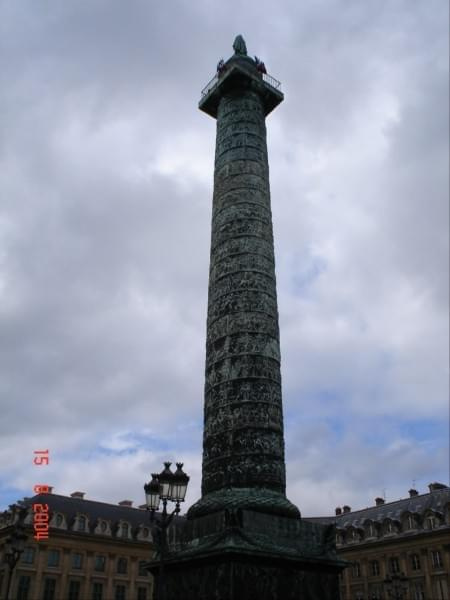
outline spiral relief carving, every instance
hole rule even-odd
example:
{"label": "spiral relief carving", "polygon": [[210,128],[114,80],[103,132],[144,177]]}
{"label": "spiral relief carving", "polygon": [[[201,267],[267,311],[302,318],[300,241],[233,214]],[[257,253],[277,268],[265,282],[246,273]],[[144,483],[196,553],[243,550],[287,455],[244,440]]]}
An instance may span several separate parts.
{"label": "spiral relief carving", "polygon": [[284,492],[285,480],[278,317],[264,112],[258,95],[248,90],[243,94],[222,97],[218,110],[212,227],[206,355],[204,448],[203,457],[203,494],[230,486],[242,487],[261,486]]}

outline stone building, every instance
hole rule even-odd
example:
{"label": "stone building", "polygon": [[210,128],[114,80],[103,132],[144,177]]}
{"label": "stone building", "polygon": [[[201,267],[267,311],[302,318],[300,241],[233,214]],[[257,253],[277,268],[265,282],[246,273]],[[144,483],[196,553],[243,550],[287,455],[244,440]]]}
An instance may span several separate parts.
{"label": "stone building", "polygon": [[348,506],[337,508],[335,516],[307,520],[328,524],[334,523],[336,527],[336,540],[339,557],[351,562],[351,566],[344,571],[340,579],[341,600],[450,600],[450,488],[440,483],[431,483],[427,494],[420,494],[414,489],[409,490],[409,498],[387,503],[381,498],[375,498],[375,505],[355,512]]}
{"label": "stone building", "polygon": [[[153,556],[151,531],[147,512],[141,508],[132,508],[132,502],[125,500],[116,505],[84,499],[84,493],[74,492],[70,497],[51,493],[39,495],[24,501],[31,508],[25,520],[27,538],[24,551],[14,571],[9,598],[22,600],[152,600],[152,579],[143,565]],[[48,540],[34,541],[32,503],[49,504],[50,524]],[[4,567],[0,573],[0,599],[5,599],[7,580],[7,571],[4,565],[5,540],[11,533],[13,526],[9,515],[6,511],[0,518],[0,566]]]}

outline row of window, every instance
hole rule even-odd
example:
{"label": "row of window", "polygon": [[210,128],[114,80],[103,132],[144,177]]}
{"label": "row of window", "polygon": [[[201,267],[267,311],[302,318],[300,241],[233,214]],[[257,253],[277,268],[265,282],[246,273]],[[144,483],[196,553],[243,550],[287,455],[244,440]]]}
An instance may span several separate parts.
{"label": "row of window", "polygon": [[[423,585],[420,583],[414,583],[411,592],[410,600],[425,600]],[[382,587],[373,587],[369,590],[369,594],[368,598],[371,600],[385,600],[386,596]],[[367,600],[367,596],[361,591],[356,591],[353,596],[354,600]],[[391,598],[394,597],[391,590],[391,594],[387,597]],[[404,596],[400,596],[396,596],[401,598]]]}
{"label": "row of window", "polygon": [[[106,600],[105,595],[105,591],[106,585],[102,583],[94,582],[91,587],[91,593],[90,598],[81,598],[81,590],[82,586],[80,581],[74,580],[70,580],[68,587],[68,600]],[[30,592],[31,588],[31,577],[23,575],[19,577],[17,592],[17,600],[31,600]],[[42,594],[42,600],[56,600],[56,579],[48,577],[44,579],[44,584]],[[121,584],[116,584],[114,592],[114,600],[132,600],[127,595],[127,589],[125,585]],[[147,588],[143,587],[138,587],[136,600],[148,600]]]}
{"label": "row of window", "polygon": [[[61,554],[60,550],[54,549],[49,549],[47,553],[47,567],[58,567],[60,563]],[[71,568],[75,570],[82,569],[84,557],[82,553],[71,553]],[[35,548],[31,547],[26,547],[22,555],[22,563],[27,564],[33,564],[35,556]],[[127,574],[128,570],[128,559],[123,557],[116,558],[116,572],[119,574]],[[106,557],[102,555],[96,555],[94,558],[94,570],[100,572],[105,571],[106,565]],[[145,561],[139,561],[139,575],[144,576],[149,575],[145,568]]]}
{"label": "row of window", "polygon": [[[431,552],[431,559],[433,568],[437,569],[443,567],[443,561],[441,551],[436,550]],[[400,573],[400,563],[398,557],[391,557],[388,561],[388,569],[389,573],[394,574]],[[420,556],[417,554],[411,554],[409,557],[411,569],[414,571],[421,571],[421,565]],[[380,576],[380,562],[377,560],[372,560],[369,564],[370,575],[375,576]],[[359,562],[354,562],[352,570],[352,575],[355,579],[361,577],[361,566]]]}
{"label": "row of window", "polygon": [[[87,517],[83,515],[77,515],[72,530],[80,532],[88,532],[89,528],[89,522]],[[129,538],[131,534],[131,525],[126,522],[120,522],[118,528],[117,535],[118,537]],[[96,528],[96,532],[106,535],[111,535],[110,522],[100,519]],[[65,518],[61,513],[57,513],[52,523],[53,526],[62,528],[65,527]],[[144,527],[142,530],[142,536],[146,538],[149,537],[150,531],[149,529]]]}
{"label": "row of window", "polygon": [[369,594],[367,597],[362,590],[355,590],[352,595],[352,600],[384,600],[387,598],[405,598],[405,592],[410,600],[423,600],[431,598],[434,600],[447,600],[449,599],[447,582],[443,579],[437,579],[433,584],[432,596],[425,596],[424,585],[421,581],[410,581],[402,587],[397,587],[381,586],[377,584],[369,586]]}
{"label": "row of window", "polygon": [[349,542],[357,542],[365,539],[376,538],[382,535],[388,535],[418,529],[422,527],[430,530],[435,529],[441,525],[440,520],[434,515],[430,515],[425,518],[423,524],[420,524],[416,516],[412,514],[408,514],[400,523],[387,518],[382,524],[373,522],[369,522],[365,524],[364,528],[355,528],[351,526],[344,531],[338,531],[336,535],[336,544],[342,544]]}

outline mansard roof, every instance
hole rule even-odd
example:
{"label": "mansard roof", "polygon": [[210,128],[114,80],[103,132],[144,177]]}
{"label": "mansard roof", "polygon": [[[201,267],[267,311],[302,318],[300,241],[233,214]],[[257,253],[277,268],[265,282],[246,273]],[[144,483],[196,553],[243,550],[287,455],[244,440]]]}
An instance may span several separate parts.
{"label": "mansard roof", "polygon": [[30,498],[25,499],[24,504],[31,505],[37,503],[44,504],[48,504],[51,512],[65,514],[68,523],[75,519],[77,515],[84,515],[88,517],[90,525],[94,525],[98,519],[109,521],[114,525],[122,521],[128,522],[133,528],[137,528],[142,525],[149,527],[149,515],[145,509],[134,508],[129,506],[117,505],[75,497],[65,496],[52,493],[43,493]]}
{"label": "mansard roof", "polygon": [[433,511],[443,514],[446,506],[450,501],[450,487],[443,487],[424,494],[420,494],[407,498],[355,511],[348,512],[337,515],[326,517],[319,517],[307,518],[308,521],[314,521],[326,524],[335,524],[339,528],[347,528],[351,526],[357,528],[362,528],[367,521],[372,521],[376,523],[381,523],[388,519],[400,521],[403,515],[407,513],[424,515],[428,511]]}

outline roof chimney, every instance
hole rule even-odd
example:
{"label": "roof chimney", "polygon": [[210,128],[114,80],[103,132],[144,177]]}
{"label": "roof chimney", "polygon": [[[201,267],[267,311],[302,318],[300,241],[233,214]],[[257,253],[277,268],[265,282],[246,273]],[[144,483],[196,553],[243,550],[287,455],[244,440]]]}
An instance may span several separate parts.
{"label": "roof chimney", "polygon": [[410,497],[414,497],[420,494],[418,492],[416,489],[412,488],[409,491],[409,495]]}
{"label": "roof chimney", "polygon": [[132,507],[133,501],[129,500],[123,500],[117,503],[121,506]]}
{"label": "roof chimney", "polygon": [[70,497],[80,499],[84,499],[85,493],[85,492],[76,491],[72,493],[71,492]]}
{"label": "roof chimney", "polygon": [[343,511],[344,515],[346,513],[350,513],[351,511],[351,507],[347,505],[344,505],[343,507]]}
{"label": "roof chimney", "polygon": [[430,493],[434,491],[444,489],[449,489],[447,488],[449,487],[444,484],[436,482],[433,482],[428,485],[430,492]]}
{"label": "roof chimney", "polygon": [[375,500],[376,506],[379,506],[384,505],[385,501],[384,498],[380,497],[376,497]]}
{"label": "roof chimney", "polygon": [[340,507],[336,507],[335,511],[335,515],[337,516],[342,514],[342,509]]}

